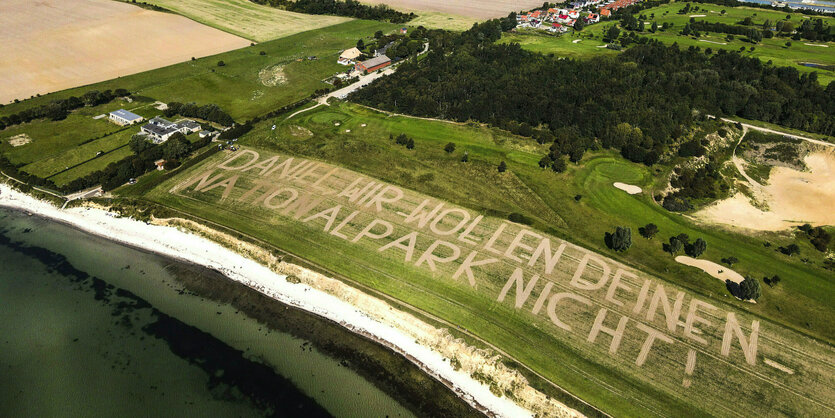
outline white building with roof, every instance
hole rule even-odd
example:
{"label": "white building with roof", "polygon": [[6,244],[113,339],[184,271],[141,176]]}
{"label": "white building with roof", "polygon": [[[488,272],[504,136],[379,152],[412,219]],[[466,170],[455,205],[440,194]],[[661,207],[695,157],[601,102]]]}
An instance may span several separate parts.
{"label": "white building with roof", "polygon": [[109,119],[113,122],[120,125],[128,125],[140,122],[144,119],[143,117],[133,113],[124,109],[119,109],[109,113]]}

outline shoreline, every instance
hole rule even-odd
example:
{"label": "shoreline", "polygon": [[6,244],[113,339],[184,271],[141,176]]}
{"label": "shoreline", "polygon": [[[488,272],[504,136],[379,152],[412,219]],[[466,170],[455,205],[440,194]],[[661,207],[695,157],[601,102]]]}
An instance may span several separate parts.
{"label": "shoreline", "polygon": [[[303,283],[291,283],[282,275],[207,238],[169,226],[160,226],[122,217],[105,210],[87,207],[76,207],[62,210],[50,204],[0,183],[0,206],[31,213],[125,245],[216,271],[228,279],[248,287],[271,299],[329,320],[354,333],[369,339],[404,357],[417,366],[425,373],[446,386],[476,410],[490,416],[532,416],[533,413],[505,397],[498,398],[486,385],[476,381],[465,372],[455,370],[449,360],[436,351],[420,343],[412,336],[374,318],[358,306],[331,294]],[[580,416],[578,412],[566,407],[566,415]],[[299,266],[291,266],[300,271],[314,273]]]}

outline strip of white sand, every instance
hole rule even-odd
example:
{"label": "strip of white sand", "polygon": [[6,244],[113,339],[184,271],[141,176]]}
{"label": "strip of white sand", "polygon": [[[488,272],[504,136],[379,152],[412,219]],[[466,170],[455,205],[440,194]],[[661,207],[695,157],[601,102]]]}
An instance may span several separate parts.
{"label": "strip of white sand", "polygon": [[692,18],[699,17],[706,17],[706,15],[704,14],[697,14],[693,15],[688,16]]}
{"label": "strip of white sand", "polygon": [[[460,396],[473,406],[490,414],[509,417],[532,416],[533,414],[507,398],[499,398],[490,391],[489,387],[476,381],[463,371],[456,371],[442,355],[416,342],[416,338],[374,318],[359,305],[355,306],[335,296],[302,283],[293,284],[267,267],[209,240],[173,227],[153,225],[116,215],[100,209],[79,207],[63,210],[15,190],[0,182],[0,206],[21,210],[71,225],[86,232],[139,248],[216,269],[231,279],[246,285],[282,302],[308,311],[337,322],[349,329],[379,341],[409,358],[430,374],[451,385]],[[560,416],[581,416],[578,412],[562,405]]]}
{"label": "strip of white sand", "polygon": [[637,194],[642,192],[642,190],[639,186],[631,185],[619,182],[614,182],[613,185],[615,187],[626,192],[631,195]]}
{"label": "strip of white sand", "polygon": [[572,43],[576,43],[574,44],[581,42],[581,39],[576,39],[572,41]]}
{"label": "strip of white sand", "polygon": [[700,42],[704,42],[721,45],[727,45],[727,42],[723,42],[713,41],[701,39]]}
{"label": "strip of white sand", "polygon": [[822,44],[804,43],[804,45],[811,46],[819,47],[823,47],[827,48],[830,46],[828,45]]}
{"label": "strip of white sand", "polygon": [[723,283],[729,280],[738,284],[744,280],[744,277],[738,273],[721,265],[708,260],[697,259],[687,256],[676,256],[675,261],[686,265],[698,268],[712,276],[722,281]]}

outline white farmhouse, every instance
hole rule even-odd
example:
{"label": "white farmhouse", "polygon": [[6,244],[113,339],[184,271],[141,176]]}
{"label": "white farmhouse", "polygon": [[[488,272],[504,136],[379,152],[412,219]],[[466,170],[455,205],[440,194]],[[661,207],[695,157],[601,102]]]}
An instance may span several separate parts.
{"label": "white farmhouse", "polygon": [[120,109],[109,113],[109,119],[113,122],[120,125],[128,125],[136,123],[141,122],[144,118],[131,112],[124,109]]}

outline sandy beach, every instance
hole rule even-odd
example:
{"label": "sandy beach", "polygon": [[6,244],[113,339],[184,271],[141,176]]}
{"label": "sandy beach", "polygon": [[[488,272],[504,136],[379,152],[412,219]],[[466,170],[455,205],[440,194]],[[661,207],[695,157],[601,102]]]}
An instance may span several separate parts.
{"label": "sandy beach", "polygon": [[[474,407],[491,416],[533,416],[532,412],[507,398],[494,395],[487,386],[472,379],[463,367],[456,371],[442,354],[418,342],[422,339],[391,324],[383,322],[373,309],[374,305],[387,306],[389,315],[396,321],[411,315],[394,310],[384,302],[351,288],[339,292],[319,290],[304,283],[289,283],[284,276],[213,241],[174,227],[148,224],[96,208],[79,207],[62,210],[50,204],[15,190],[0,182],[0,206],[21,210],[71,225],[86,232],[104,237],[121,243],[215,269],[235,281],[246,285],[272,298],[332,320],[353,331],[374,339],[415,362],[426,372],[446,384]],[[548,406],[547,416],[582,416],[578,412],[547,397],[526,385],[523,404],[538,407]],[[412,328],[443,333],[426,323],[411,324]],[[292,271],[305,275],[322,275],[290,264]],[[335,295],[349,294],[348,300],[359,301],[357,294],[361,294],[363,303],[350,303]],[[330,287],[347,285],[333,278]],[[461,350],[460,341],[454,341],[457,350]],[[492,369],[497,369],[494,364],[486,364]]]}

